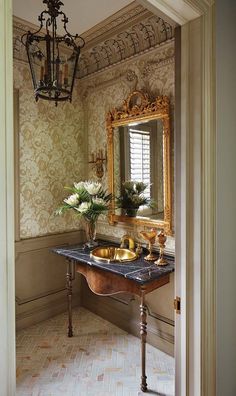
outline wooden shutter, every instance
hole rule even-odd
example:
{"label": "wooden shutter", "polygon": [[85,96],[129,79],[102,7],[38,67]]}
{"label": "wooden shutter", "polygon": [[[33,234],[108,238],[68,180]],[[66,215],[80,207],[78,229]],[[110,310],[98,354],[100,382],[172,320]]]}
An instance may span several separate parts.
{"label": "wooden shutter", "polygon": [[146,131],[140,130],[131,127],[129,128],[130,162],[130,180],[141,181],[149,185],[143,194],[149,199],[151,195],[150,187],[151,181],[151,174],[150,151],[150,146],[151,140],[150,131]]}

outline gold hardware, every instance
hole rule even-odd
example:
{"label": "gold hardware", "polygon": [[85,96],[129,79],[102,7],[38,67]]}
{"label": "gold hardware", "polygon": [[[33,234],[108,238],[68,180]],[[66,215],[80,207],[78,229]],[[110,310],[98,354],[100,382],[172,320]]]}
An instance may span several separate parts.
{"label": "gold hardware", "polygon": [[163,228],[158,235],[158,240],[160,251],[159,259],[154,263],[158,265],[159,266],[164,266],[168,264],[166,260],[164,258],[164,252],[166,239],[167,239],[164,233],[164,232]]}
{"label": "gold hardware", "polygon": [[128,249],[122,248],[117,248],[113,246],[109,246],[111,247],[98,247],[92,250],[91,254],[90,252],[90,257],[92,257],[95,261],[102,262],[110,263],[113,262],[120,262],[120,263],[124,262],[128,262],[136,260],[138,256],[135,252]]}
{"label": "gold hardware", "polygon": [[114,108],[107,115],[106,120],[107,136],[108,158],[108,177],[109,191],[115,196],[114,158],[114,153],[115,149],[114,144],[114,129],[117,127],[126,125],[133,122],[139,122],[147,120],[161,119],[163,126],[163,179],[164,201],[164,220],[159,219],[155,220],[143,217],[129,217],[115,214],[115,201],[112,202],[109,214],[109,222],[112,224],[119,222],[129,223],[137,225],[159,228],[164,228],[166,235],[172,235],[172,202],[171,179],[170,141],[170,107],[169,98],[166,96],[158,96],[153,102],[149,100],[148,95],[140,91],[133,91],[124,102],[122,109]]}
{"label": "gold hardware", "polygon": [[134,239],[130,236],[126,234],[121,238],[121,242],[120,247],[123,248],[124,248],[125,244],[125,241],[128,241],[129,243],[129,249],[130,251],[134,251],[135,245]]}
{"label": "gold hardware", "polygon": [[177,296],[174,300],[174,308],[177,314],[180,314],[181,312],[181,301],[180,297]]}
{"label": "gold hardware", "polygon": [[149,254],[143,258],[148,261],[155,261],[157,258],[157,256],[153,254],[152,250],[154,249],[152,247],[155,242],[156,237],[157,233],[158,232],[154,229],[149,230],[151,231],[141,231],[140,234],[144,240],[145,239],[148,243],[148,246]]}
{"label": "gold hardware", "polygon": [[99,149],[98,151],[91,153],[91,161],[89,161],[89,164],[92,164],[92,168],[95,169],[96,176],[99,178],[102,178],[104,174],[104,165],[107,161],[107,154],[106,149],[104,153],[102,149]]}

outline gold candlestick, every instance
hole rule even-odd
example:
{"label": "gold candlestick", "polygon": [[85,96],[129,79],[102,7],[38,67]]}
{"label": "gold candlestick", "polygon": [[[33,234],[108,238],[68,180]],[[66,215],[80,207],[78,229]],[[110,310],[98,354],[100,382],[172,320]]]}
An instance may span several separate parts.
{"label": "gold candlestick", "polygon": [[155,229],[151,229],[150,231],[144,231],[140,232],[140,234],[144,240],[145,239],[148,243],[148,246],[149,254],[143,258],[146,260],[149,261],[155,261],[157,258],[157,256],[152,253],[152,248],[156,238],[157,232]]}
{"label": "gold candlestick", "polygon": [[168,264],[164,258],[164,252],[166,239],[167,239],[164,233],[164,232],[163,228],[158,235],[158,241],[160,249],[160,252],[159,259],[154,263],[160,266],[164,266]]}

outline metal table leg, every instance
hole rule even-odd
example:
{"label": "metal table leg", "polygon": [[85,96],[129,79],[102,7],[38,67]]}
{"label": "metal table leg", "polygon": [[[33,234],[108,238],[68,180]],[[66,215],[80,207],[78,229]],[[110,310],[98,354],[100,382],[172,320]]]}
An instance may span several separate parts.
{"label": "metal table leg", "polygon": [[141,346],[141,365],[142,369],[141,384],[141,389],[144,393],[145,392],[147,391],[147,387],[146,364],[146,346],[147,326],[147,321],[146,323],[147,316],[147,312],[146,314],[147,309],[145,303],[145,292],[146,291],[142,290],[140,306],[140,320],[141,318],[140,326]]}
{"label": "metal table leg", "polygon": [[70,260],[69,259],[67,265],[66,284],[67,293],[68,311],[68,337],[72,337],[73,336],[72,319],[72,282],[75,278],[75,262]]}

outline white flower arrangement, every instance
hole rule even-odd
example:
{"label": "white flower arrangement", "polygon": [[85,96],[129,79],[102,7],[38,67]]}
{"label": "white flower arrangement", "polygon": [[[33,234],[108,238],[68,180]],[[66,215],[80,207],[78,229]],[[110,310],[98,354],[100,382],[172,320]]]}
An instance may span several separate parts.
{"label": "white flower arrangement", "polygon": [[56,210],[56,214],[62,214],[66,211],[70,209],[76,210],[77,216],[82,217],[91,222],[96,221],[100,214],[105,213],[109,208],[109,204],[112,198],[112,195],[107,193],[99,182],[87,181],[83,182],[74,183],[73,187],[65,187],[73,193],[63,200],[63,205]]}
{"label": "white flower arrangement", "polygon": [[67,204],[71,206],[73,206],[77,205],[79,201],[78,194],[73,194],[68,197],[69,198],[64,199],[64,202]]}

